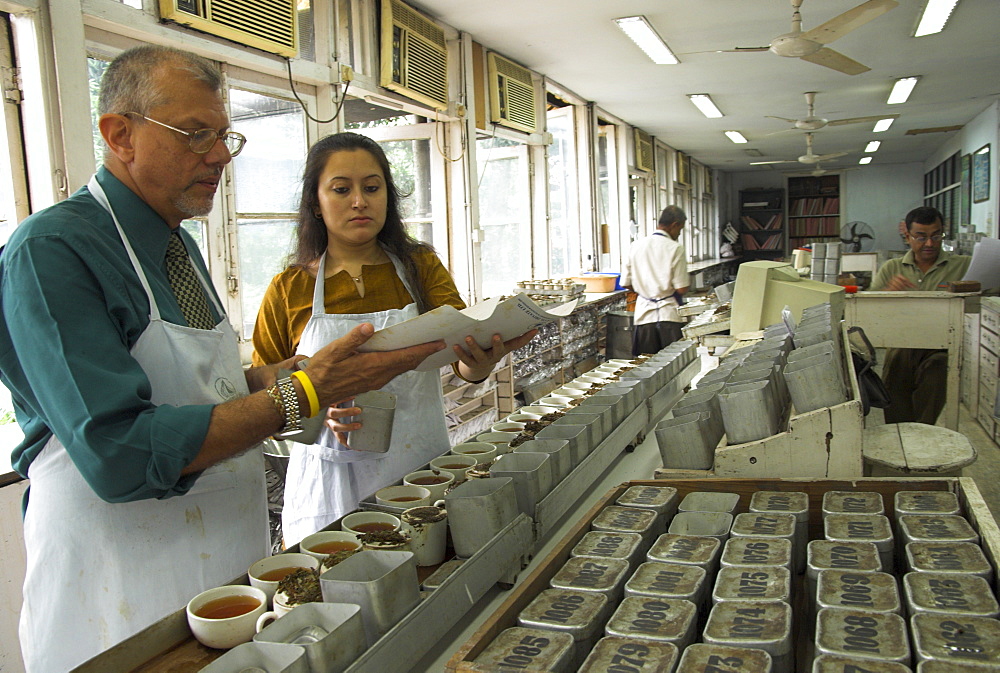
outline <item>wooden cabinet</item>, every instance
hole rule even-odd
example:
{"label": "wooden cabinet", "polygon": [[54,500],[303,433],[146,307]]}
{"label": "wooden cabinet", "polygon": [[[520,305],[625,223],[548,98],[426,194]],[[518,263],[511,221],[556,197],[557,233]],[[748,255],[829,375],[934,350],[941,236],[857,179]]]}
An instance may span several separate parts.
{"label": "wooden cabinet", "polygon": [[841,205],[839,175],[822,175],[824,176],[788,177],[788,216],[789,248],[793,249],[815,242],[835,242],[840,238],[841,222]]}
{"label": "wooden cabinet", "polygon": [[1000,444],[1000,420],[997,413],[1000,409],[998,406],[1000,382],[1000,298],[990,297],[982,297],[981,302],[980,325],[978,352],[979,374],[978,390],[971,393],[977,396],[975,416],[989,437]]}
{"label": "wooden cabinet", "polygon": [[739,202],[740,220],[739,224],[740,242],[745,260],[764,259],[776,259],[785,256],[785,232],[784,189],[765,189],[742,189],[739,194]]}
{"label": "wooden cabinet", "polygon": [[480,383],[469,383],[456,376],[450,365],[440,368],[449,441],[451,446],[470,440],[479,434],[489,431],[491,426],[499,420],[501,410],[500,397],[504,394],[505,382],[510,380],[511,359],[508,355],[494,370],[486,380]]}

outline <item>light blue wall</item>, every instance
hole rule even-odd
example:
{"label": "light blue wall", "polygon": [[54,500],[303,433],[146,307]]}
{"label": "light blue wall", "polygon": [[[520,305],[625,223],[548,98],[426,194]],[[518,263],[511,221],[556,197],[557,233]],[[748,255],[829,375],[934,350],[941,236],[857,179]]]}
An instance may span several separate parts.
{"label": "light blue wall", "polygon": [[919,163],[880,165],[874,163],[857,170],[849,170],[841,173],[841,200],[844,211],[843,224],[857,221],[867,222],[875,232],[874,250],[904,250],[905,246],[898,232],[898,225],[908,211],[923,204],[923,166]]}

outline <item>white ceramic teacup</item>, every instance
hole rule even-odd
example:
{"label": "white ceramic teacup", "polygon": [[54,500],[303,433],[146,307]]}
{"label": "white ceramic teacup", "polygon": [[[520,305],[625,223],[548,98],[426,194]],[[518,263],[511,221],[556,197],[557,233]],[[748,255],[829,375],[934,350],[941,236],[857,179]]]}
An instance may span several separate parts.
{"label": "white ceramic teacup", "polygon": [[[383,524],[382,530],[398,531],[400,528],[400,522],[399,518],[391,514],[383,512],[358,511],[347,515],[341,520],[341,527],[344,531],[359,535],[363,533],[375,531],[364,529],[371,524]],[[388,527],[384,527],[387,523]]]}
{"label": "white ceramic teacup", "polygon": [[523,406],[518,409],[517,413],[537,415],[540,418],[547,414],[552,413],[553,409],[551,407],[542,405],[533,404]]}
{"label": "white ceramic teacup", "polygon": [[303,538],[299,544],[301,552],[315,558],[320,562],[329,555],[341,551],[345,551],[351,548],[360,549],[361,545],[356,536],[353,532],[335,531],[319,531]]}
{"label": "white ceramic teacup", "polygon": [[197,640],[207,647],[219,649],[228,649],[251,640],[256,632],[256,624],[259,617],[266,612],[268,603],[267,595],[260,589],[246,585],[227,585],[206,590],[190,600],[186,607],[187,619],[190,629]]}
{"label": "white ceramic teacup", "polygon": [[505,421],[526,424],[531,421],[539,420],[543,414],[533,413],[523,413],[519,411],[506,416]]}
{"label": "white ceramic teacup", "polygon": [[521,433],[525,427],[525,423],[510,421],[497,422],[491,426],[491,432],[500,432],[509,433],[515,436]]}
{"label": "white ceramic teacup", "polygon": [[469,455],[449,454],[430,460],[430,466],[435,469],[452,474],[457,482],[465,481],[466,477],[465,473],[467,469],[473,466],[479,462],[476,457]]}
{"label": "white ceramic teacup", "polygon": [[289,613],[292,609],[301,604],[290,605],[286,602],[287,597],[283,592],[275,593],[273,601],[273,610],[265,612],[258,617],[255,623],[256,632],[259,632],[273,621]]}
{"label": "white ceramic teacup", "polygon": [[376,491],[375,496],[376,503],[384,506],[404,509],[412,507],[431,505],[433,495],[429,487],[414,485],[404,484],[385,487]]}
{"label": "white ceramic teacup", "polygon": [[[477,463],[490,462],[497,456],[498,449],[491,443],[480,441],[459,444],[451,448],[451,453],[457,455],[470,456],[476,459]],[[508,447],[510,439],[507,439]]]}
{"label": "white ceramic teacup", "polygon": [[455,482],[455,477],[452,472],[440,470],[429,469],[415,471],[405,475],[403,480],[405,485],[410,485],[421,486],[431,492],[432,502],[444,497],[444,492]]}
{"label": "white ceramic teacup", "polygon": [[267,596],[269,601],[274,597],[279,581],[291,571],[301,568],[318,569],[320,561],[316,556],[305,553],[283,553],[261,559],[249,567],[248,575],[251,586],[261,589]]}

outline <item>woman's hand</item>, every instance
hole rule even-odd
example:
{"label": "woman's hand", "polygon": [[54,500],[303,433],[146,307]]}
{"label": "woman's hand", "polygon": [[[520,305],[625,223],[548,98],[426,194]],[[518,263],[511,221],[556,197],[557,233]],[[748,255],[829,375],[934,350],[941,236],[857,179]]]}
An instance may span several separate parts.
{"label": "woman's hand", "polygon": [[337,402],[335,406],[330,406],[326,411],[326,416],[325,425],[335,434],[337,441],[347,447],[347,432],[354,431],[359,429],[363,426],[360,422],[348,423],[340,422],[344,419],[361,413],[362,409],[354,406],[346,407],[338,406],[344,403],[354,401],[353,397]]}
{"label": "woman's hand", "polygon": [[475,381],[482,380],[489,376],[495,366],[506,354],[522,347],[538,334],[538,329],[533,329],[528,332],[505,342],[499,334],[494,335],[490,347],[486,349],[481,348],[472,336],[466,336],[467,349],[457,344],[452,347],[459,360],[459,370],[462,376],[468,380]]}

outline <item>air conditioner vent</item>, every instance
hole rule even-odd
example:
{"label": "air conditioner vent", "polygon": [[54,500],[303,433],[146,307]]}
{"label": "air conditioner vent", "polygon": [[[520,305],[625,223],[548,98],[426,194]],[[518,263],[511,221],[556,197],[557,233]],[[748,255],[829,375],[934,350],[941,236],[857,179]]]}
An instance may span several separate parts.
{"label": "air conditioner vent", "polygon": [[159,0],[161,20],[180,24],[248,46],[289,57],[297,56],[297,44],[295,0],[202,0],[198,3],[187,0]]}
{"label": "air conditioner vent", "polygon": [[634,128],[635,150],[635,159],[636,169],[647,171],[652,171],[654,167],[652,137],[646,132],[640,129]]}
{"label": "air conditioner vent", "polygon": [[381,65],[381,85],[436,108],[448,108],[448,62],[447,47],[443,30],[421,14],[397,0],[382,0]]}
{"label": "air conditioner vent", "polygon": [[509,127],[529,132],[537,132],[538,101],[531,71],[495,53],[488,53],[488,75],[490,82],[490,97],[491,121]]}

